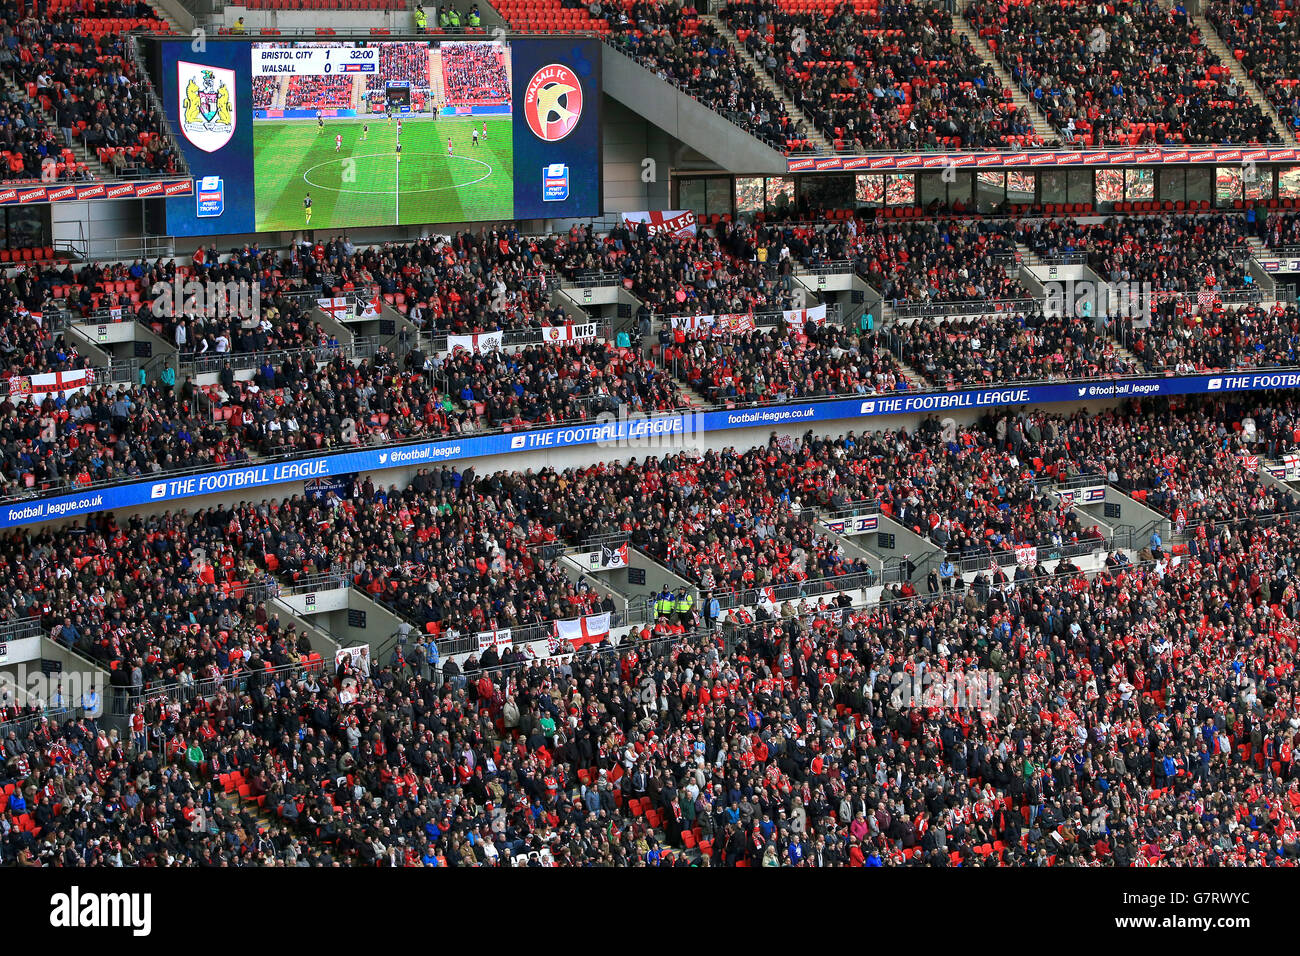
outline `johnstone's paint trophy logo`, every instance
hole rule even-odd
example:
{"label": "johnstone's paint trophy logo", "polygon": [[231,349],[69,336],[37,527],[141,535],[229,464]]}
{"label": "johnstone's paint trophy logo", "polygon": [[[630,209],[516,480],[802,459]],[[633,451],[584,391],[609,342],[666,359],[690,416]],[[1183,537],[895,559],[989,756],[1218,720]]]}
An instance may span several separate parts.
{"label": "johnstone's paint trophy logo", "polygon": [[528,82],[524,100],[524,113],[530,129],[538,138],[548,142],[557,142],[568,136],[579,122],[583,109],[583,97],[582,86],[575,73],[565,65],[552,63],[538,70]]}
{"label": "johnstone's paint trophy logo", "polygon": [[198,148],[206,152],[215,152],[225,145],[233,135],[236,124],[234,95],[235,73],[231,70],[178,61],[178,89],[184,91],[180,109],[179,125],[186,138]]}

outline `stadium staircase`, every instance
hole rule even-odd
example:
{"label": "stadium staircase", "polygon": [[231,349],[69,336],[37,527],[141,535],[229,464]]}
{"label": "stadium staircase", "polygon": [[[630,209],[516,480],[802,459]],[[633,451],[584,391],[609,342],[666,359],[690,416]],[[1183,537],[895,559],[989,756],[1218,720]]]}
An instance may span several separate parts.
{"label": "stadium staircase", "polygon": [[1251,256],[1256,260],[1263,259],[1274,258],[1277,254],[1259,238],[1252,235],[1245,238],[1251,250]]}
{"label": "stadium staircase", "polygon": [[[1280,120],[1276,110],[1250,76],[1232,51],[1227,46],[1204,16],[1199,13],[1191,16],[1192,22],[1206,46],[1214,54],[1226,65],[1240,88],[1246,93],[1269,119],[1283,142],[1291,146],[1300,146],[1300,142],[1288,126]],[[1171,0],[1160,0],[1162,6],[1168,8]]]}
{"label": "stadium staircase", "polygon": [[1042,259],[1024,243],[1017,240],[1015,244],[1017,262],[1024,266],[1039,266],[1043,265]]}
{"label": "stadium staircase", "polygon": [[1023,108],[1029,118],[1035,133],[1048,145],[1060,142],[1060,136],[1046,120],[1044,116],[1001,63],[996,54],[966,19],[964,8],[952,16],[954,34],[968,39],[974,50],[995,72],[1005,89],[1011,92],[1012,101],[1018,108]]}
{"label": "stadium staircase", "polygon": [[796,122],[801,123],[804,131],[803,138],[811,143],[816,153],[826,154],[836,152],[833,143],[819,132],[815,123],[781,87],[761,63],[749,53],[745,45],[729,27],[714,14],[701,14],[700,18],[714,26],[725,39],[731,44],[738,54],[751,68],[758,79],[784,106],[789,116]]}
{"label": "stadium staircase", "polygon": [[158,4],[150,0],[150,5],[156,17],[166,23],[169,32],[179,35],[187,35],[189,31],[183,30],[180,24],[168,11]]}
{"label": "stadium staircase", "polygon": [[[114,172],[101,163],[95,151],[88,148],[83,140],[74,134],[70,149],[77,163],[84,164],[94,179],[98,181],[114,180],[118,178]],[[37,99],[35,103],[50,127],[56,131],[61,149],[65,148],[62,133],[59,129],[54,112],[46,108],[44,99]],[[40,171],[36,170],[35,177],[40,177]]]}

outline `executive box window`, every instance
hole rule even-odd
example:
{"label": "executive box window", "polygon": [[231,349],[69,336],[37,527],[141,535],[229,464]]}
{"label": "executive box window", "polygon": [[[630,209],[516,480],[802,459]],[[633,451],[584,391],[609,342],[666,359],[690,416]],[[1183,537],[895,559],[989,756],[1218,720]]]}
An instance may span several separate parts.
{"label": "executive box window", "polygon": [[950,172],[928,173],[919,174],[919,183],[920,205],[927,208],[936,203],[945,208],[954,208],[958,202],[965,208],[971,208],[973,193],[973,176],[971,172],[954,170]]}
{"label": "executive box window", "polygon": [[916,204],[916,188],[915,177],[911,174],[905,173],[903,174],[887,174],[885,178],[885,197],[886,205],[898,205],[907,206]]}
{"label": "executive box window", "polygon": [[768,214],[783,215],[793,202],[795,186],[793,178],[789,177],[736,177],[735,184],[736,209],[739,216],[751,217],[760,212]]}
{"label": "executive box window", "polygon": [[765,206],[764,187],[764,177],[736,177],[735,182],[736,210],[739,217],[751,218],[756,214],[764,211]]}
{"label": "executive box window", "polygon": [[732,213],[731,177],[720,177],[683,177],[678,179],[678,199],[677,208],[693,210],[698,216],[725,215]]}
{"label": "executive box window", "polygon": [[1149,201],[1155,199],[1155,180],[1153,168],[1147,167],[1125,169],[1125,199],[1129,201]]}
{"label": "executive box window", "polygon": [[1095,174],[1096,188],[1096,200],[1099,205],[1109,205],[1124,201],[1124,171],[1120,169],[1106,168],[1097,170]]}
{"label": "executive box window", "polygon": [[766,205],[768,214],[783,215],[794,205],[795,197],[795,181],[793,177],[769,177],[766,181]]}
{"label": "executive box window", "polygon": [[1157,170],[1157,199],[1161,202],[1197,202],[1211,199],[1211,187],[1212,177],[1211,170],[1204,167],[1189,167],[1184,169],[1173,168]]}
{"label": "executive box window", "polygon": [[800,192],[804,205],[810,210],[825,209],[852,209],[856,203],[856,189],[855,178],[851,173],[837,175],[812,175],[802,177],[800,181]]}
{"label": "executive box window", "polygon": [[1035,201],[1036,185],[1037,178],[1035,173],[1012,171],[1007,171],[1007,199],[1009,203],[1019,205],[1031,204]]}
{"label": "executive box window", "polygon": [[1212,201],[1213,197],[1213,170],[1204,166],[1190,167],[1186,173],[1186,198],[1188,202]]}
{"label": "executive box window", "polygon": [[1092,203],[1094,199],[1093,171],[1089,169],[1061,170],[1045,170],[1039,174],[1040,201],[1044,203]]}
{"label": "executive box window", "polygon": [[1215,204],[1221,206],[1230,206],[1239,201],[1255,201],[1273,198],[1273,173],[1271,168],[1260,168],[1252,165],[1247,167],[1233,166],[1225,166],[1215,167]]}
{"label": "executive box window", "polygon": [[914,205],[916,201],[916,192],[914,175],[909,174],[859,174],[856,178],[856,198],[858,206],[905,205]]}
{"label": "executive box window", "polygon": [[1300,167],[1287,167],[1280,170],[1278,176],[1278,197],[1284,199],[1295,199],[1300,198]]}
{"label": "executive box window", "polygon": [[49,205],[6,208],[0,220],[4,230],[3,247],[12,249],[40,247],[50,243]]}
{"label": "executive box window", "polygon": [[856,177],[855,192],[857,205],[875,207],[883,205],[884,201],[884,174],[861,174]]}
{"label": "executive box window", "polygon": [[976,210],[981,213],[992,213],[1007,200],[1006,173],[1001,171],[992,171],[984,170],[976,173],[975,179],[976,193]]}

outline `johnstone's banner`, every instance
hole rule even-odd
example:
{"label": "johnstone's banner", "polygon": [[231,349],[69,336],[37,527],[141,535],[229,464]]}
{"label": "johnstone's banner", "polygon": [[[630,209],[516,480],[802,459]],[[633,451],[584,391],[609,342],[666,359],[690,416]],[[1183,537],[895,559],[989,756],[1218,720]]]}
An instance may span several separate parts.
{"label": "johnstone's banner", "polygon": [[999,169],[1055,167],[1089,167],[1100,165],[1226,164],[1239,166],[1249,163],[1295,162],[1298,151],[1293,147],[1232,147],[1200,148],[1180,146],[1134,148],[1034,150],[1017,152],[909,153],[843,156],[802,156],[786,160],[789,172],[855,172],[864,173],[904,170]]}
{"label": "johnstone's banner", "polygon": [[1300,388],[1300,371],[1282,371],[1010,386],[949,392],[907,393],[718,411],[678,413],[643,419],[625,419],[545,428],[527,432],[468,436],[380,449],[367,449],[277,463],[257,464],[164,480],[150,480],[51,497],[28,499],[0,506],[0,528],[233,491],[245,493],[282,484],[403,467],[418,467],[449,461],[587,445],[615,445],[634,440],[655,440],[689,433],[749,428],[770,430],[785,427],[802,431],[809,423],[980,408],[1132,398],[1160,397]]}

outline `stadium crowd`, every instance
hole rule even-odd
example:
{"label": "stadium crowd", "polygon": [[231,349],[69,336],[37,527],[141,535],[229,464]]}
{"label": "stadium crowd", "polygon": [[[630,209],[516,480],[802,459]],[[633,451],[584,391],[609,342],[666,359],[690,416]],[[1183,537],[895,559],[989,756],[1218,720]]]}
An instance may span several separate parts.
{"label": "stadium crowd", "polygon": [[1210,370],[1286,367],[1300,365],[1300,314],[1294,305],[1277,303],[1270,307],[1251,305],[1232,307],[1217,303],[1209,307],[1201,307],[1180,298],[1157,303],[1153,312],[1145,317],[1151,324],[1137,328],[1132,317],[1125,318],[1118,333],[1128,342],[1128,347],[1148,371],[1187,374]]}
{"label": "stadium crowd", "polygon": [[921,303],[984,300],[1011,300],[1031,297],[1015,276],[1015,229],[1006,223],[953,221],[936,223],[912,223],[900,226],[883,223],[856,223],[847,227],[850,258],[854,259],[856,271],[887,299]]}
{"label": "stadium crowd", "polygon": [[[87,617],[126,621],[138,607],[168,632],[170,604],[152,604],[164,579],[105,571],[161,561],[179,570],[203,541],[215,576],[245,585],[240,602],[191,595],[198,630],[129,663],[119,690],[135,709],[127,735],[100,731],[93,721],[27,720],[0,739],[7,795],[0,821],[5,861],[28,865],[198,864],[883,866],[1284,864],[1297,856],[1294,685],[1297,537],[1288,500],[1276,520],[1241,511],[1234,526],[1190,528],[1174,559],[1158,545],[1135,557],[1114,551],[1091,577],[1068,562],[966,574],[925,599],[895,589],[881,605],[801,600],[746,627],[733,611],[706,632],[695,617],[648,626],[618,647],[586,646],[550,659],[523,645],[453,663],[412,644],[393,663],[342,664],[333,678],[310,658],[307,641],[258,611],[259,580],[240,568],[240,546],[255,560],[271,552],[306,570],[330,547],[358,556],[389,540],[417,551],[433,512],[456,500],[442,524],[470,561],[481,540],[500,533],[498,506],[528,500],[526,476],[442,476],[442,487],[398,494],[363,485],[350,501],[289,502],[194,515],[135,519],[123,530],[100,518],[80,536],[42,534],[9,551],[7,601],[62,610],[74,594]],[[1147,445],[1140,457],[1253,420],[1259,435],[1294,446],[1295,406],[1280,400],[1275,422],[1250,409],[1137,406],[1068,425],[1081,454],[1105,454],[1116,426]],[[761,459],[790,454],[776,441],[752,454],[691,460],[697,494],[720,480],[765,497],[781,474]],[[224,668],[229,679],[213,692],[150,693],[149,683],[182,647],[191,679]],[[562,508],[570,531],[599,503],[554,475],[544,506]],[[679,541],[654,529],[686,570],[717,519],[698,517]],[[102,587],[145,590],[142,599],[101,612],[92,596]],[[798,529],[776,511],[761,517],[783,533],[751,543],[753,561]],[[70,571],[40,591],[20,556]],[[76,621],[57,632],[76,643],[96,629]],[[802,442],[795,455],[817,455],[825,441]],[[525,550],[502,534],[503,545],[523,566]],[[1008,432],[1005,451],[1038,439]],[[118,626],[129,642],[147,629]]]}
{"label": "stadium crowd", "polygon": [[[496,43],[456,43],[441,45],[441,58],[445,93],[449,104],[480,104],[508,102],[510,93],[504,50]],[[428,67],[426,63],[424,69],[427,76]]]}
{"label": "stadium crowd", "polygon": [[[12,153],[6,168],[0,172],[7,179],[40,177],[42,163],[47,157],[63,163],[64,169],[55,173],[59,179],[89,178],[88,170],[67,152],[78,139],[116,173],[122,174],[137,168],[172,174],[177,171],[177,156],[162,132],[164,125],[150,104],[145,83],[138,78],[121,32],[94,30],[94,22],[129,23],[151,29],[164,26],[147,3],[122,0],[85,0],[45,12],[39,19],[15,0],[0,2],[0,70],[17,84],[8,97],[7,117],[0,115],[0,145]],[[53,127],[36,109],[39,102],[55,117]]]}
{"label": "stadium crowd", "polygon": [[730,2],[720,14],[749,50],[837,147],[850,149],[899,150],[954,148],[1015,148],[1046,145],[1034,131],[1028,113],[1014,105],[992,66],[984,62],[964,37],[953,37],[952,15],[940,3],[871,5],[843,3],[828,12],[794,9],[775,0]]}
{"label": "stadium crowd", "polygon": [[1014,237],[1040,256],[1058,256],[1071,252],[1085,253],[1089,265],[1107,282],[1151,283],[1151,292],[1190,292],[1238,290],[1251,286],[1247,263],[1251,254],[1247,239],[1251,228],[1243,216],[1197,216],[1173,215],[1158,217],[1111,217],[1098,224],[1083,224],[1071,219],[1047,220],[1021,225]]}
{"label": "stadium crowd", "polygon": [[762,140],[788,152],[804,152],[813,148],[801,119],[789,115],[785,107],[758,78],[753,69],[711,23],[704,21],[690,4],[637,1],[622,8],[610,22],[611,38],[617,48],[638,60],[647,69]]}
{"label": "stadium crowd", "polygon": [[[295,75],[288,78],[288,85],[285,92],[284,109],[324,110],[329,109],[345,109],[353,107],[353,76],[329,76]],[[279,81],[277,76],[273,81]]]}
{"label": "stadium crowd", "polygon": [[896,324],[889,330],[903,360],[937,387],[976,386],[1014,381],[1090,378],[1131,373],[1136,370],[1114,350],[1114,345],[1092,319],[1075,316],[1045,316],[1041,310],[1033,313],[1009,313],[993,317],[951,318],[936,322],[924,320]]}
{"label": "stadium crowd", "polygon": [[793,324],[741,333],[709,331],[664,330],[660,337],[668,340],[663,352],[665,365],[713,404],[757,404],[833,395],[876,394],[907,390],[911,386],[894,356],[875,334],[855,335],[833,325],[808,324],[802,327]]}
{"label": "stadium crowd", "polygon": [[543,345],[528,346],[513,354],[500,351],[484,354],[452,353],[438,369],[448,382],[448,392],[468,408],[482,408],[486,423],[492,427],[588,420],[621,409],[643,412],[670,411],[687,405],[676,382],[657,367],[654,361],[640,357],[632,350],[601,341],[572,347]]}
{"label": "stadium crowd", "polygon": [[[1297,499],[1263,464],[1300,448],[1300,406],[1288,392],[1243,399],[1149,399],[1089,413],[996,408],[971,423],[930,417],[913,428],[774,435],[758,447],[675,451],[570,468],[483,473],[445,463],[419,469],[404,489],[363,476],[310,483],[300,495],[130,516],[98,513],[0,534],[0,627],[33,629],[110,671],[105,703],[125,724],[28,706],[0,690],[0,863],[23,865],[1183,866],[1295,864],[1299,858]],[[687,406],[684,383],[712,402],[742,403],[911,390],[901,359],[936,387],[1133,372],[1089,318],[1046,318],[1040,311],[849,329],[809,322],[741,332],[702,328],[704,315],[744,318],[796,305],[795,267],[847,261],[889,300],[913,303],[1018,299],[1015,241],[1044,256],[1077,251],[1108,281],[1149,282],[1163,292],[1150,320],[1113,329],[1149,372],[1292,365],[1300,314],[1293,305],[1225,307],[1216,293],[1248,285],[1245,215],[1021,222],[725,224],[685,239],[625,226],[528,238],[508,227],[359,249],[345,235],[278,251],[201,249],[190,263],[35,265],[0,281],[0,352],[5,379],[86,366],[42,318],[60,301],[86,319],[119,307],[176,345],[183,358],[260,353],[249,381],[221,362],[217,387],[165,378],[22,398],[20,381],[0,403],[0,492],[102,482],[299,451]],[[796,89],[826,137],[879,149],[1025,142],[1030,129],[939,7],[856,2],[818,16],[770,3],[735,3],[723,12],[767,70]],[[969,16],[1070,142],[1210,142],[1272,134],[1178,5],[976,2]],[[80,35],[85,16],[153,17],[144,5],[74,0],[39,21],[0,5],[0,69],[45,91],[71,131],[93,103],[88,144],[123,136],[166,166],[113,34]],[[353,357],[311,315],[318,296],[398,307],[422,332],[467,334],[565,324],[548,300],[556,278],[614,277],[667,323],[648,355],[608,342],[429,355],[411,340]],[[620,45],[703,101],[793,151],[803,136],[724,39],[689,7],[637,2],[610,13]],[[622,643],[562,641],[550,622],[617,609],[608,589],[559,560],[562,549],[623,539],[699,590],[640,622]],[[390,660],[320,659],[318,637],[281,622],[271,597],[303,585],[352,585],[398,614],[407,637]],[[906,555],[895,573],[815,519],[867,506],[932,544],[925,572]],[[1213,4],[1210,18],[1246,32],[1244,61],[1270,91],[1288,35],[1290,8],[1266,3]],[[1114,538],[1049,491],[1057,482],[1105,481],[1169,522]],[[177,278],[258,286],[256,315],[212,315],[186,300],[160,313],[154,284]],[[60,146],[26,99],[0,105],[0,144],[24,155],[18,174]],[[1280,247],[1294,240],[1294,216],[1254,220],[1257,235]],[[485,90],[473,67],[458,76],[458,96]],[[451,658],[483,631],[493,646]],[[310,83],[293,96],[334,96]]]}
{"label": "stadium crowd", "polygon": [[1237,83],[1227,66],[1208,50],[1184,8],[1169,9],[1155,0],[1123,0],[1103,5],[1074,0],[1033,3],[1026,0],[974,0],[965,15],[993,49],[1002,64],[1067,142],[1090,146],[1164,144],[1274,143],[1279,138],[1271,120]]}
{"label": "stadium crowd", "polygon": [[1291,130],[1300,130],[1300,82],[1296,68],[1300,51],[1300,34],[1294,8],[1290,3],[1276,0],[1246,0],[1242,2],[1225,2],[1217,0],[1206,5],[1205,16]]}

